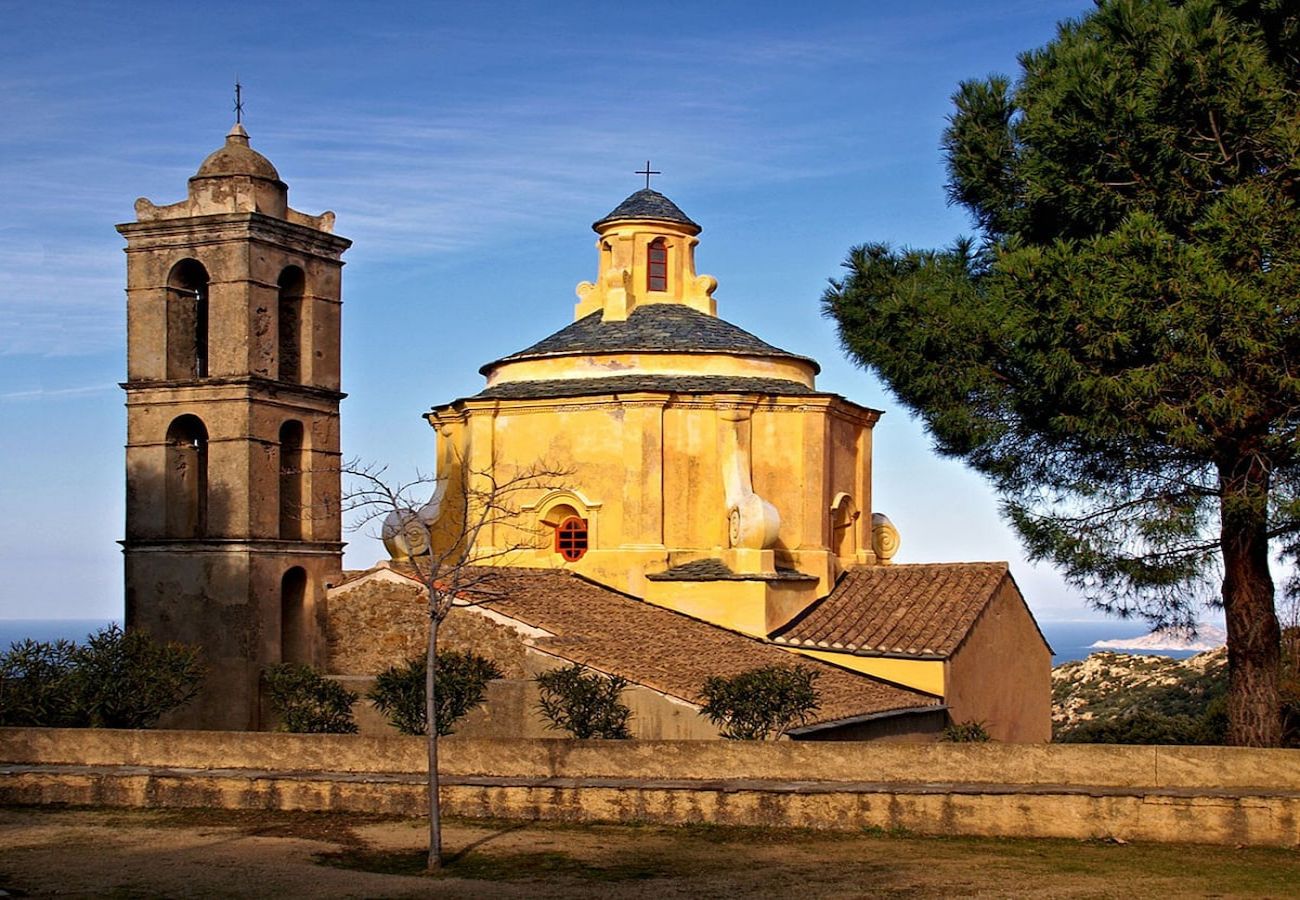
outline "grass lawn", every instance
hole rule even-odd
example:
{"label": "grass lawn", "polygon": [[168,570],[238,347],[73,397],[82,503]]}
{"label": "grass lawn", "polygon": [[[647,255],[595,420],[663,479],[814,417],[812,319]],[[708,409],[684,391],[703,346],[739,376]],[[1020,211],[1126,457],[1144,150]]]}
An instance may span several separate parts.
{"label": "grass lawn", "polygon": [[877,832],[855,834],[699,826],[570,825],[451,819],[444,826],[448,865],[436,877],[423,874],[424,821],[343,814],[191,810],[132,810],[0,807],[0,888],[14,896],[55,893],[123,897],[173,896],[452,897],[849,897],[1020,896],[1043,897],[1300,897],[1300,852],[1293,849],[1242,849],[1188,845],[1120,844],[1089,841],[944,838]]}

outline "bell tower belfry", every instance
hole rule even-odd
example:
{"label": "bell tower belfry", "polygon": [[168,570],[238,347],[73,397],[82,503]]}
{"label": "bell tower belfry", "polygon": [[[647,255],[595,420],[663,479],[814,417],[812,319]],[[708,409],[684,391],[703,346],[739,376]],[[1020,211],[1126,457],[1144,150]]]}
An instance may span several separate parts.
{"label": "bell tower belfry", "polygon": [[326,586],[341,570],[339,434],[342,255],[351,242],[332,233],[334,214],[306,215],[287,206],[287,187],[269,161],[250,147],[247,131],[238,122],[190,180],[187,199],[161,207],[141,197],[135,204],[136,221],[117,226],[127,242],[127,406],[125,575],[126,625],[162,639],[201,645],[208,672],[203,693],[170,723],[190,727],[251,730],[263,724],[259,701],[260,670],[279,661],[322,664],[325,650],[320,627]]}

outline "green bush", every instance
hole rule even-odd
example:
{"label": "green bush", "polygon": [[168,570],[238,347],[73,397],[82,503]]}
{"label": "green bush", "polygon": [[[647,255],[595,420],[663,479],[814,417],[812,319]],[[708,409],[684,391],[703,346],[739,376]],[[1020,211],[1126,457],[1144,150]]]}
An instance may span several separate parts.
{"label": "green bush", "polygon": [[154,726],[162,715],[195,697],[204,677],[198,649],[175,643],[160,644],[141,631],[123,632],[118,625],[112,624],[88,636],[83,646],[64,641],[45,643],[28,640],[14,644],[0,659],[0,724],[77,727],[146,728]]}
{"label": "green bush", "polygon": [[540,692],[538,707],[551,729],[568,731],[574,738],[626,739],[630,737],[628,723],[632,710],[620,701],[621,691],[629,684],[626,679],[616,675],[607,676],[594,672],[587,674],[586,667],[578,662],[534,676]]}
{"label": "green bush", "polygon": [[13,644],[0,658],[0,726],[43,726],[56,727],[77,725],[76,710],[73,681],[70,676],[73,669],[75,645],[65,640],[50,643],[27,640]]}
{"label": "green bush", "polygon": [[960,743],[977,743],[990,742],[991,738],[983,722],[979,721],[969,721],[971,722],[958,723],[952,722],[945,726],[942,736],[943,742]]}
{"label": "green bush", "polygon": [[1135,711],[1119,717],[1081,722],[1057,739],[1063,743],[1095,743],[1157,745],[1219,745],[1224,743],[1227,729],[1226,698],[1213,703],[1199,716],[1183,714],[1168,714],[1147,710]]}
{"label": "green bush", "polygon": [[150,728],[165,713],[189,701],[198,693],[203,677],[198,648],[174,643],[160,644],[141,631],[125,633],[115,623],[88,637],[86,643],[75,650],[72,676],[79,712],[91,727],[124,728]]}
{"label": "green bush", "polygon": [[729,739],[760,740],[779,737],[792,728],[805,723],[819,707],[819,698],[815,683],[821,673],[804,665],[769,665],[747,670],[731,677],[714,676],[705,680],[701,694],[703,702],[700,712],[718,727],[722,736]]}
{"label": "green bush", "polygon": [[351,708],[358,698],[357,694],[348,690],[336,681],[321,676],[309,666],[291,663],[282,663],[267,668],[264,674],[269,700],[281,719],[278,730],[299,733],[329,733],[352,734],[358,730],[352,716]]}
{"label": "green bush", "polygon": [[[483,702],[488,682],[502,677],[502,672],[494,662],[477,654],[446,650],[437,652],[435,696],[436,705],[435,720],[438,736],[453,734],[455,723],[472,709]],[[424,735],[427,728],[425,687],[426,659],[420,657],[400,666],[391,667],[378,675],[375,686],[367,696],[401,734]]]}

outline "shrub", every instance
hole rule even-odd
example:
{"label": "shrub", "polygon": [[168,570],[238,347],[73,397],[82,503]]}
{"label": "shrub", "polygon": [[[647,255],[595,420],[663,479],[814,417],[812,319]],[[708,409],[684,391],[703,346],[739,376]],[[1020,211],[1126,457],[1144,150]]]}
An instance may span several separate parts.
{"label": "shrub", "polygon": [[[476,654],[447,650],[437,652],[435,698],[436,703],[435,722],[438,736],[453,734],[455,723],[472,709],[484,702],[487,683],[501,677],[503,673],[494,662]],[[375,686],[367,696],[401,734],[424,735],[427,728],[425,687],[426,659],[420,657],[400,666],[391,667],[378,675]]]}
{"label": "shrub", "polygon": [[125,633],[114,623],[87,638],[87,642],[74,651],[73,679],[79,715],[92,727],[127,728],[151,728],[163,714],[187,702],[197,694],[203,678],[198,648],[174,643],[159,644],[144,632]]}
{"label": "shrub", "polygon": [[75,644],[64,640],[50,643],[27,640],[11,645],[9,650],[0,656],[0,726],[67,726],[76,724],[72,673]]}
{"label": "shrub", "polygon": [[1222,734],[1215,740],[1209,740],[1202,721],[1195,717],[1182,714],[1173,715],[1143,710],[1131,712],[1122,716],[1081,722],[1058,739],[1061,743],[1087,743],[1161,745],[1185,745],[1222,742]]}
{"label": "shrub", "polygon": [[811,714],[819,708],[819,696],[815,684],[821,673],[804,665],[769,665],[751,669],[730,677],[712,676],[704,682],[701,696],[704,701],[700,712],[719,728],[722,737],[730,739],[761,740],[780,737],[790,729],[806,722]]}
{"label": "shrub", "polygon": [[626,739],[630,737],[628,723],[632,710],[620,701],[621,691],[629,684],[626,679],[616,675],[606,676],[595,672],[587,673],[586,667],[578,662],[534,676],[540,692],[538,707],[551,729],[568,731],[574,738]]}
{"label": "shrub", "polygon": [[264,676],[270,701],[281,720],[277,730],[300,733],[357,733],[357,727],[352,716],[351,707],[359,697],[335,681],[321,676],[309,666],[291,663],[281,663],[265,669]]}
{"label": "shrub", "polygon": [[165,714],[195,697],[204,678],[197,648],[174,643],[160,644],[143,632],[124,632],[118,625],[112,624],[88,636],[85,644],[79,646],[66,641],[40,643],[28,640],[14,645],[0,660],[0,720],[3,724],[83,727],[150,728]]}
{"label": "shrub", "polygon": [[942,738],[943,742],[960,743],[977,743],[990,742],[991,738],[983,722],[979,721],[971,721],[962,723],[949,723],[943,730]]}

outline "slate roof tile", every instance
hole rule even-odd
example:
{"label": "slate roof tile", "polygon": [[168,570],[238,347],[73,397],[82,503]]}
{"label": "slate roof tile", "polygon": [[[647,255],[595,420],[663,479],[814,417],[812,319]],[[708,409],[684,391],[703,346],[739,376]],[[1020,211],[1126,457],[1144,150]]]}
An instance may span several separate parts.
{"label": "slate roof tile", "polygon": [[729,393],[753,393],[769,395],[812,394],[816,392],[799,382],[779,379],[721,376],[626,375],[622,376],[507,382],[489,387],[471,399],[539,399],[640,392],[667,392],[683,394]]}
{"label": "slate roof tile", "polygon": [[774,347],[731,323],[680,304],[661,303],[637,306],[625,321],[605,322],[603,311],[593,312],[527,348],[481,367],[480,372],[486,375],[496,366],[505,362],[589,353],[634,352],[721,352],[799,360],[809,363],[815,373],[821,370],[815,361]]}
{"label": "slate roof tile", "polygon": [[646,575],[647,579],[653,581],[748,581],[752,580],[771,581],[817,581],[816,577],[801,573],[796,570],[778,568],[774,575],[763,575],[739,574],[730,569],[721,559],[712,558],[697,560],[676,566],[662,572]]}
{"label": "slate roof tile", "polygon": [[599,230],[599,226],[618,219],[653,219],[683,223],[699,229],[698,224],[694,222],[666,196],[652,189],[647,188],[637,191],[628,197],[613,210],[593,224],[593,229]]}

